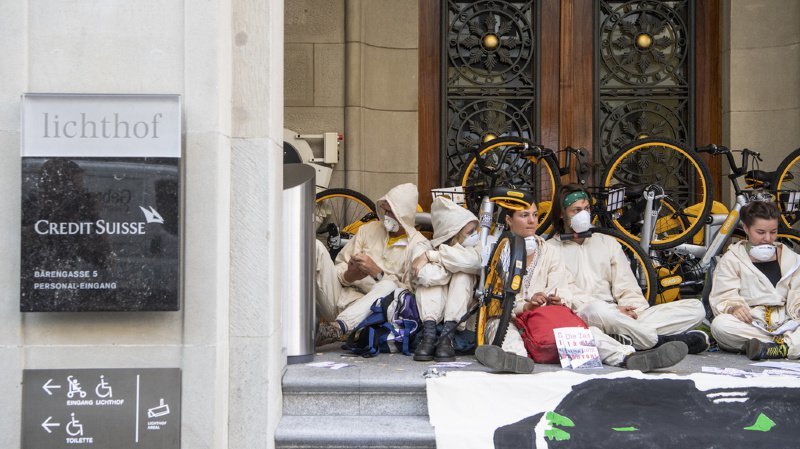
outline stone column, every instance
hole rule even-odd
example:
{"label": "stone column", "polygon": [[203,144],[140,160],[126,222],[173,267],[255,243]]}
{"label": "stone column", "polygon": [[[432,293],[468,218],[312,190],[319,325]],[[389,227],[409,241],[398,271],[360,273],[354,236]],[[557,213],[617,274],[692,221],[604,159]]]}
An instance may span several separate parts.
{"label": "stone column", "polygon": [[[723,0],[723,7],[723,123],[723,141],[733,149],[747,148],[761,152],[764,160],[760,169],[775,170],[784,156],[800,146],[800,57],[800,2],[788,2],[772,0],[759,0],[739,1]],[[732,195],[728,182],[722,182],[728,195]]]}

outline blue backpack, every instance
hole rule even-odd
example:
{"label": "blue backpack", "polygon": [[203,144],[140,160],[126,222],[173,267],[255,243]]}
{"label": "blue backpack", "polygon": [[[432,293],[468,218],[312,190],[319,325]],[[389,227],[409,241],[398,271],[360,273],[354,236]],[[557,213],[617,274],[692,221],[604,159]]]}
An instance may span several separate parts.
{"label": "blue backpack", "polygon": [[398,289],[384,297],[376,300],[371,307],[371,314],[355,327],[341,348],[367,358],[376,356],[380,353],[401,352],[406,355],[412,355],[414,350],[414,338],[421,328],[421,320],[414,295],[405,289]]}

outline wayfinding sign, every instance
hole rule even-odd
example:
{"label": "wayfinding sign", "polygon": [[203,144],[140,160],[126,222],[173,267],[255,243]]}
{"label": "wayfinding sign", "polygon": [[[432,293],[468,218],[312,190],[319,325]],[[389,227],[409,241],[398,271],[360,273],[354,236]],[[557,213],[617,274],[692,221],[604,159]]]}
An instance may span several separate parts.
{"label": "wayfinding sign", "polygon": [[176,368],[153,369],[94,369],[24,370],[22,402],[22,449],[39,449],[89,447],[108,449],[180,449],[181,387],[181,371]]}
{"label": "wayfinding sign", "polygon": [[180,305],[181,190],[180,169],[181,145],[181,108],[179,95],[24,94],[22,98],[21,193],[21,261],[20,310],[24,312],[93,311],[175,311]]}

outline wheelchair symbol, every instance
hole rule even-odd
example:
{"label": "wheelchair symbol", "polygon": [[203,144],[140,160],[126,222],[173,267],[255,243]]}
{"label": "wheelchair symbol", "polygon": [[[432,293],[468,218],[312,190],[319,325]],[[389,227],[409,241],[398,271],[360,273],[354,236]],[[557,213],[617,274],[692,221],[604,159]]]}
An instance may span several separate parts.
{"label": "wheelchair symbol", "polygon": [[83,436],[83,426],[79,421],[75,419],[75,413],[71,413],[71,420],[66,426],[66,431],[68,435],[73,436]]}
{"label": "wheelchair symbol", "polygon": [[105,382],[103,374],[100,377],[100,383],[96,387],[95,391],[97,396],[100,398],[112,398],[113,396],[112,388]]}

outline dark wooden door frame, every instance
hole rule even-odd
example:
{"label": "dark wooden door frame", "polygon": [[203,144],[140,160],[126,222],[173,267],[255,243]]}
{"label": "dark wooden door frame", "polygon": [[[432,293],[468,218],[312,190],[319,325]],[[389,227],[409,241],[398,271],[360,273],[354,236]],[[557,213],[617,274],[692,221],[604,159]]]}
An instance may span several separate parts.
{"label": "dark wooden door frame", "polygon": [[[592,0],[541,0],[540,84],[539,88],[540,114],[538,134],[543,145],[556,149],[569,145],[591,149],[593,144],[593,16],[594,12]],[[440,160],[442,123],[441,60],[441,18],[445,0],[419,0],[419,94],[418,182],[421,205],[428,211],[431,201],[430,190],[440,186]],[[695,61],[695,138],[698,145],[721,142],[721,10],[720,0],[696,1]],[[714,182],[715,195],[719,198],[722,184],[721,167],[718,159],[708,160]]]}

